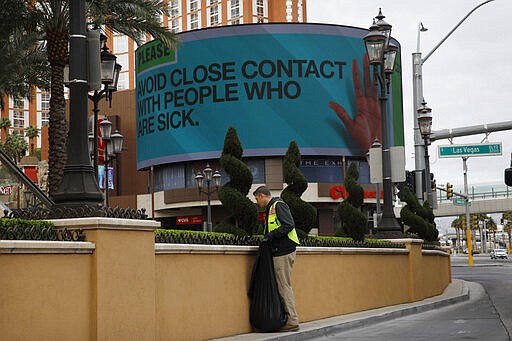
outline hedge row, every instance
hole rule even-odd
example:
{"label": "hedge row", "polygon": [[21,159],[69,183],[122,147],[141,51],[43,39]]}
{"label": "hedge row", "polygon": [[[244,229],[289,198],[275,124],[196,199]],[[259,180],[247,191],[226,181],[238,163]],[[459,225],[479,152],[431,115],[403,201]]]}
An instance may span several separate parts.
{"label": "hedge row", "polygon": [[[236,245],[259,246],[263,238],[263,235],[243,236],[236,236],[231,234],[219,233],[210,233],[198,231],[170,230],[161,229],[155,230],[155,243],[190,244],[223,245]],[[373,248],[405,248],[405,244],[380,240],[368,239],[364,241],[355,241],[349,238],[337,237],[321,237],[308,236],[304,238],[300,238],[301,246],[320,247],[350,247]]]}
{"label": "hedge row", "polygon": [[18,218],[0,218],[0,240],[32,240],[55,241],[85,241],[85,236],[81,229],[56,229],[52,222],[41,220],[26,220]]}

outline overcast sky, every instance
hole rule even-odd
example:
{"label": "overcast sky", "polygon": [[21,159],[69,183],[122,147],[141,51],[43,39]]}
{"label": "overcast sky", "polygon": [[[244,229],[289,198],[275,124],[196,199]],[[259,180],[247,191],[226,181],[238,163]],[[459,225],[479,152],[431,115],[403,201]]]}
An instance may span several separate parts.
{"label": "overcast sky", "polygon": [[[510,21],[512,6],[512,0],[495,0],[477,9],[432,55],[423,65],[423,93],[428,106],[432,109],[433,121],[432,130],[437,130],[508,121],[512,121],[512,43]],[[424,57],[441,41],[460,20],[483,0],[311,0],[307,1],[307,18],[310,23],[327,23],[368,28],[381,6],[386,21],[393,25],[392,36],[401,43],[402,60],[405,132],[406,140],[406,169],[413,170],[415,166],[414,160],[412,82],[412,54],[417,48],[418,23],[422,22],[428,31],[422,32],[420,50]],[[504,185],[504,169],[509,167],[512,149],[512,131],[490,133],[488,142],[502,142],[503,156],[473,157],[468,160],[468,186],[492,182]],[[462,162],[461,158],[447,159],[437,159],[437,146],[450,144],[448,140],[433,142],[430,148],[431,171],[435,174],[438,187],[449,181],[457,186],[463,184]],[[484,133],[467,137],[460,137],[453,140],[455,144],[479,143],[485,138]]]}

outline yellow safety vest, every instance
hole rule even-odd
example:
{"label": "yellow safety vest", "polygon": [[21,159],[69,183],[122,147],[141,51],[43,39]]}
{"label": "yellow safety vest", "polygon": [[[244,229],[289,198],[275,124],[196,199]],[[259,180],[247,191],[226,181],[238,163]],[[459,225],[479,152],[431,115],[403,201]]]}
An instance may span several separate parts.
{"label": "yellow safety vest", "polygon": [[[280,227],[281,225],[277,217],[276,207],[278,202],[281,202],[279,201],[275,201],[272,205],[269,210],[267,219],[268,227],[268,231],[270,232]],[[299,245],[300,243],[295,228],[294,228],[287,234],[288,238],[292,240],[294,242]]]}

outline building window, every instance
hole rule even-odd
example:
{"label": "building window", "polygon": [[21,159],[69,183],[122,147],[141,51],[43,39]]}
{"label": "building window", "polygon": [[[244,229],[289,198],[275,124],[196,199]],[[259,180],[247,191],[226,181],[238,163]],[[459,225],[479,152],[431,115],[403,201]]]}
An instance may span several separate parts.
{"label": "building window", "polygon": [[120,72],[118,83],[118,90],[128,89],[129,87],[129,73],[127,72],[122,72],[121,74]]}
{"label": "building window", "polygon": [[18,109],[24,110],[25,103],[24,99],[18,98],[14,98],[13,101],[13,108]]}
{"label": "building window", "polygon": [[303,2],[302,0],[298,0],[298,22],[303,22]]}
{"label": "building window", "polygon": [[181,21],[180,19],[177,19],[169,21],[169,29],[176,33],[178,33],[182,31],[181,28]]}
{"label": "building window", "polygon": [[199,29],[200,27],[200,12],[194,12],[196,13],[191,13],[189,16],[189,30]]}
{"label": "building window", "polygon": [[116,62],[120,64],[122,67],[122,69],[120,69],[125,71],[129,69],[129,55],[127,54],[119,54],[118,53]]}
{"label": "building window", "polygon": [[12,98],[12,110],[10,110],[10,116],[11,123],[13,128],[24,128],[25,124],[25,100],[22,98]]}
{"label": "building window", "polygon": [[243,21],[241,17],[240,19],[236,19],[229,22],[228,21],[228,25],[236,25],[243,24]]}
{"label": "building window", "polygon": [[286,0],[286,21],[288,22],[292,22],[292,1],[290,0]]}
{"label": "building window", "polygon": [[13,128],[24,128],[25,126],[25,115],[23,110],[13,110],[12,113],[12,124]]}
{"label": "building window", "polygon": [[113,48],[114,54],[120,53],[124,53],[129,52],[128,49],[128,36],[122,35],[118,35],[120,36],[114,36],[113,43]]}
{"label": "building window", "polygon": [[41,93],[40,96],[41,101],[40,102],[40,108],[41,112],[40,117],[40,124],[41,126],[45,126],[49,125],[49,120],[50,100],[50,94],[48,93]]}
{"label": "building window", "polygon": [[253,184],[264,184],[265,182],[265,163],[264,159],[246,159],[248,160],[244,160],[251,172],[253,177]]}
{"label": "building window", "polygon": [[221,8],[220,10],[220,5],[213,5],[208,9],[209,11],[209,26],[217,25],[220,24],[221,21],[220,16]]}
{"label": "building window", "polygon": [[[344,173],[342,158],[330,157],[311,157],[307,156],[301,158],[300,169],[306,178],[310,183],[343,183],[345,174]],[[366,184],[370,183],[369,167],[367,162],[354,159],[346,159],[346,167],[352,163],[356,163],[359,174],[358,184]]]}
{"label": "building window", "polygon": [[49,111],[50,107],[50,94],[48,93],[42,93],[41,96],[41,110],[44,111]]}
{"label": "building window", "polygon": [[228,0],[227,7],[228,5],[228,24],[231,25],[242,24],[243,22],[242,16],[243,10],[243,2],[239,0]]}
{"label": "building window", "polygon": [[49,112],[44,112],[44,110],[41,114],[41,126],[48,126],[49,124]]}
{"label": "building window", "polygon": [[175,19],[180,17],[181,15],[181,9],[180,5],[181,1],[179,0],[170,0],[169,3],[169,7],[170,19]]}
{"label": "building window", "polygon": [[253,22],[258,23],[268,22],[268,5],[267,0],[253,0]]}
{"label": "building window", "polygon": [[167,166],[159,167],[155,169],[154,175],[155,179],[155,192],[173,189],[185,188],[185,166],[181,165],[169,165]]}
{"label": "building window", "polygon": [[196,11],[200,9],[200,0],[189,0],[188,12],[191,12]]}
{"label": "building window", "polygon": [[256,0],[256,15],[261,17],[264,16],[264,4],[263,0]]}

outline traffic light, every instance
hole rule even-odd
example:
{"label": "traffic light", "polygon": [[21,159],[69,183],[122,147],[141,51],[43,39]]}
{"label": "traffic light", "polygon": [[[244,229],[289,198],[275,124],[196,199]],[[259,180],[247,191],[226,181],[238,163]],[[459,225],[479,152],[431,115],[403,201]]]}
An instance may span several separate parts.
{"label": "traffic light", "polygon": [[466,221],[464,218],[462,221],[462,224],[461,224],[464,231],[466,228]]}
{"label": "traffic light", "polygon": [[509,168],[505,169],[505,184],[508,186],[512,186],[512,168]]}
{"label": "traffic light", "polygon": [[479,228],[478,227],[478,217],[476,215],[472,215],[474,216],[471,216],[471,224],[473,229]]}
{"label": "traffic light", "polygon": [[432,173],[430,173],[430,179],[432,191],[436,191],[436,179],[434,178],[434,174]]}
{"label": "traffic light", "polygon": [[451,199],[453,196],[453,185],[451,183],[447,183],[446,185],[446,189],[447,199]]}

